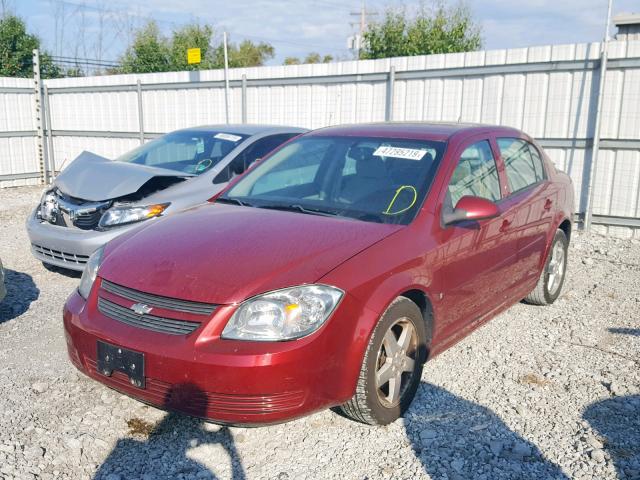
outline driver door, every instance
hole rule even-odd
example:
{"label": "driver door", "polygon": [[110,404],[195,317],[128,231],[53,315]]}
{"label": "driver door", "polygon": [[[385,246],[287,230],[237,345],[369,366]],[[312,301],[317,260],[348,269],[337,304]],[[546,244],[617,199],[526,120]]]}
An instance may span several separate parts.
{"label": "driver door", "polygon": [[[477,221],[464,221],[448,225],[440,225],[439,238],[439,266],[436,272],[442,294],[439,336],[440,340],[456,337],[489,312],[503,304],[508,296],[507,292],[512,287],[511,270],[516,258],[516,243],[510,238],[508,230],[511,220],[503,213],[499,217]],[[455,167],[451,167],[448,181],[440,197],[441,201],[439,213],[453,209],[460,198],[467,195],[481,197],[501,205],[503,186],[500,160],[494,153],[489,139],[480,137],[461,145],[456,155]]]}

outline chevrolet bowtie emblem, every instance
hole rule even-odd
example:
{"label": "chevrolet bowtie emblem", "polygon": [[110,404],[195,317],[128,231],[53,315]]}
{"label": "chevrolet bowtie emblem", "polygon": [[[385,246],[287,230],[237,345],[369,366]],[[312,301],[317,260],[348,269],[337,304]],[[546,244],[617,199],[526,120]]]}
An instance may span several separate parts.
{"label": "chevrolet bowtie emblem", "polygon": [[149,314],[153,309],[153,308],[148,306],[148,305],[140,303],[137,303],[133,305],[129,308],[139,315]]}

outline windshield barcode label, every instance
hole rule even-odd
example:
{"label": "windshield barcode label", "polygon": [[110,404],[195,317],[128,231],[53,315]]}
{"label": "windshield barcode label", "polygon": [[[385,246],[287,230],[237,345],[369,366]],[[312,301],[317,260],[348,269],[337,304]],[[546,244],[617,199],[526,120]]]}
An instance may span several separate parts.
{"label": "windshield barcode label", "polygon": [[225,133],[219,133],[214,136],[214,138],[233,142],[236,142],[242,139],[242,137],[236,135]]}
{"label": "windshield barcode label", "polygon": [[376,156],[387,157],[400,158],[412,160],[421,160],[427,152],[425,151],[427,150],[406,148],[387,146],[381,146],[372,154]]}

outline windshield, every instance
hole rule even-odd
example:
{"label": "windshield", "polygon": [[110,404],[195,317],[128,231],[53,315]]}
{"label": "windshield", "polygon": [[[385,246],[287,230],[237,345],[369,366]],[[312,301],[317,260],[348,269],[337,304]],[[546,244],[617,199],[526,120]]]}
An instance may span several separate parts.
{"label": "windshield", "polygon": [[235,134],[212,131],[178,131],[164,135],[133,150],[119,157],[116,161],[126,162],[172,170],[187,174],[199,175],[213,167],[246,138],[246,135]]}
{"label": "windshield", "polygon": [[432,181],[445,147],[444,142],[382,138],[308,136],[292,141],[252,170],[225,194],[219,200],[262,208],[286,209],[303,213],[341,216],[362,220],[383,223],[407,224],[414,218],[422,203]]}

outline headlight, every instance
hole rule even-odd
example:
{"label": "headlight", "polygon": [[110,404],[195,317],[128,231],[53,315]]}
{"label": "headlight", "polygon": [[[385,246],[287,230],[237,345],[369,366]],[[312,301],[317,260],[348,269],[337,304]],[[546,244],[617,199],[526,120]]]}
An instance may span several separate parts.
{"label": "headlight", "polygon": [[102,262],[104,250],[102,246],[91,255],[86,265],[82,275],[78,289],[79,294],[86,300],[91,292],[91,289],[96,278],[98,270]]}
{"label": "headlight", "polygon": [[133,223],[158,216],[162,214],[171,203],[166,203],[164,204],[159,204],[146,206],[132,207],[114,207],[104,213],[100,220],[99,225],[101,227],[108,227]]}
{"label": "headlight", "polygon": [[271,292],[251,298],[240,305],[227,324],[222,333],[222,338],[230,339],[260,341],[278,341],[296,339],[307,335],[318,329],[327,319],[336,307],[343,295],[342,291],[334,287],[322,285],[305,285]]}

